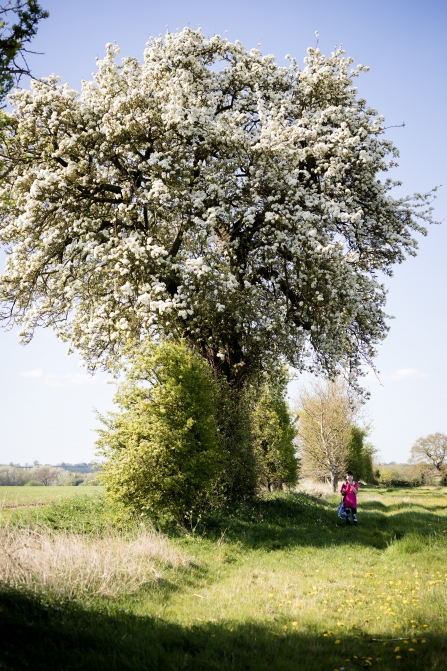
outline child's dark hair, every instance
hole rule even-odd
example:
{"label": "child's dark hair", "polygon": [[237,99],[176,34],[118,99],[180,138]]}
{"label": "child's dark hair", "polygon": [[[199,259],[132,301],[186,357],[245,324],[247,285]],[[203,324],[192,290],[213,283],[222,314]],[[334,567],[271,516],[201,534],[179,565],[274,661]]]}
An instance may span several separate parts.
{"label": "child's dark hair", "polygon": [[346,474],[350,476],[353,476],[354,475],[352,471],[347,471],[347,472]]}

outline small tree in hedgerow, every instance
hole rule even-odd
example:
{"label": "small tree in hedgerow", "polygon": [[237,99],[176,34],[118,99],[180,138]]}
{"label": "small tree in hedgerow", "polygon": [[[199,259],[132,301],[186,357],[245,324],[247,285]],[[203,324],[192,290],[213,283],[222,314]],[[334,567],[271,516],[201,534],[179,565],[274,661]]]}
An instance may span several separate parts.
{"label": "small tree in hedgerow", "polygon": [[181,522],[215,497],[218,477],[223,466],[223,457],[215,422],[215,395],[211,373],[207,364],[183,343],[166,342],[147,346],[137,350],[131,358],[126,380],[119,388],[115,398],[120,411],[101,418],[107,428],[99,430],[99,454],[105,458],[100,476],[111,499],[138,510],[146,510],[150,516]]}
{"label": "small tree in hedgerow", "polygon": [[284,377],[278,385],[267,381],[261,389],[261,393],[252,413],[252,438],[254,451],[257,464],[258,484],[269,489],[282,489],[283,485],[293,486],[297,483],[298,469],[298,462],[295,452],[294,440],[296,433],[290,411],[285,398],[286,381]]}
{"label": "small tree in hedgerow", "polygon": [[358,399],[343,379],[338,378],[334,381],[316,381],[301,391],[298,406],[298,441],[303,475],[319,479],[330,478],[334,493],[337,489],[339,480],[347,470],[349,461],[349,447],[352,435],[352,426],[359,407]]}
{"label": "small tree in hedgerow", "polygon": [[368,427],[362,427],[355,424],[351,428],[351,434],[348,446],[348,455],[347,468],[353,472],[356,479],[365,481],[371,483],[375,481],[373,470],[373,457],[376,452],[374,446],[370,443],[364,441],[369,432]]}

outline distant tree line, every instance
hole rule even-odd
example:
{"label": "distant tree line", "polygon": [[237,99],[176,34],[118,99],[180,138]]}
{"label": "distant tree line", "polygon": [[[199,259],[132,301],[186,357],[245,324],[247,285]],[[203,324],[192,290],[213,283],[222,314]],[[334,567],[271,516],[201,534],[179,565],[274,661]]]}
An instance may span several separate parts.
{"label": "distant tree line", "polygon": [[83,473],[69,470],[61,467],[48,465],[34,466],[30,469],[12,465],[2,465],[0,468],[0,486],[60,486],[97,485],[96,475],[93,471]]}

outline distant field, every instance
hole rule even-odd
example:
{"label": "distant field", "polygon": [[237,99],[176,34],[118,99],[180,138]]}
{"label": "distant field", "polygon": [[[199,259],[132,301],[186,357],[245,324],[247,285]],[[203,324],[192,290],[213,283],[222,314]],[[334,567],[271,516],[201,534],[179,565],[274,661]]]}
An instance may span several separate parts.
{"label": "distant field", "polygon": [[29,507],[48,504],[54,502],[70,497],[98,494],[103,491],[103,487],[93,486],[45,486],[37,487],[15,486],[2,486],[0,489],[0,509],[9,509],[17,507]]}

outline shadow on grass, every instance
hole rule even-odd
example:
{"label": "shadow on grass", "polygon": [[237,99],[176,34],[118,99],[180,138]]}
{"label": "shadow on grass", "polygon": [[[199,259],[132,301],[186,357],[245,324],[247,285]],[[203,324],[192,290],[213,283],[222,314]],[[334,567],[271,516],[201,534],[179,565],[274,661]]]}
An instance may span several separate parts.
{"label": "shadow on grass", "polygon": [[277,550],[300,546],[312,546],[319,547],[349,544],[355,544],[382,549],[386,548],[389,543],[410,533],[417,533],[423,535],[431,535],[435,529],[447,527],[447,518],[444,520],[429,510],[400,510],[389,516],[384,513],[390,511],[390,507],[367,501],[361,503],[359,510],[359,523],[357,527],[349,527],[337,517],[337,503],[332,503],[302,493],[294,494],[289,493],[270,496],[240,506],[228,513],[205,517],[197,531],[209,539],[217,539],[224,533],[227,540],[232,541],[250,549]]}
{"label": "shadow on grass", "polygon": [[340,669],[350,660],[349,669],[359,669],[370,665],[365,660],[370,657],[375,665],[380,657],[380,670],[389,671],[403,667],[407,671],[444,669],[447,656],[447,635],[426,635],[425,644],[419,636],[416,643],[405,645],[399,642],[401,659],[396,663],[395,642],[391,640],[384,646],[382,641],[373,641],[374,635],[359,632],[336,637],[330,633],[327,637],[313,631],[284,633],[280,623],[216,623],[206,622],[188,627],[159,619],[135,616],[112,608],[100,612],[73,604],[45,604],[38,599],[21,592],[10,590],[0,590],[0,627],[3,642],[0,648],[0,668],[5,670],[62,671],[146,671],[151,670],[236,671],[295,671],[299,669],[314,671]]}

